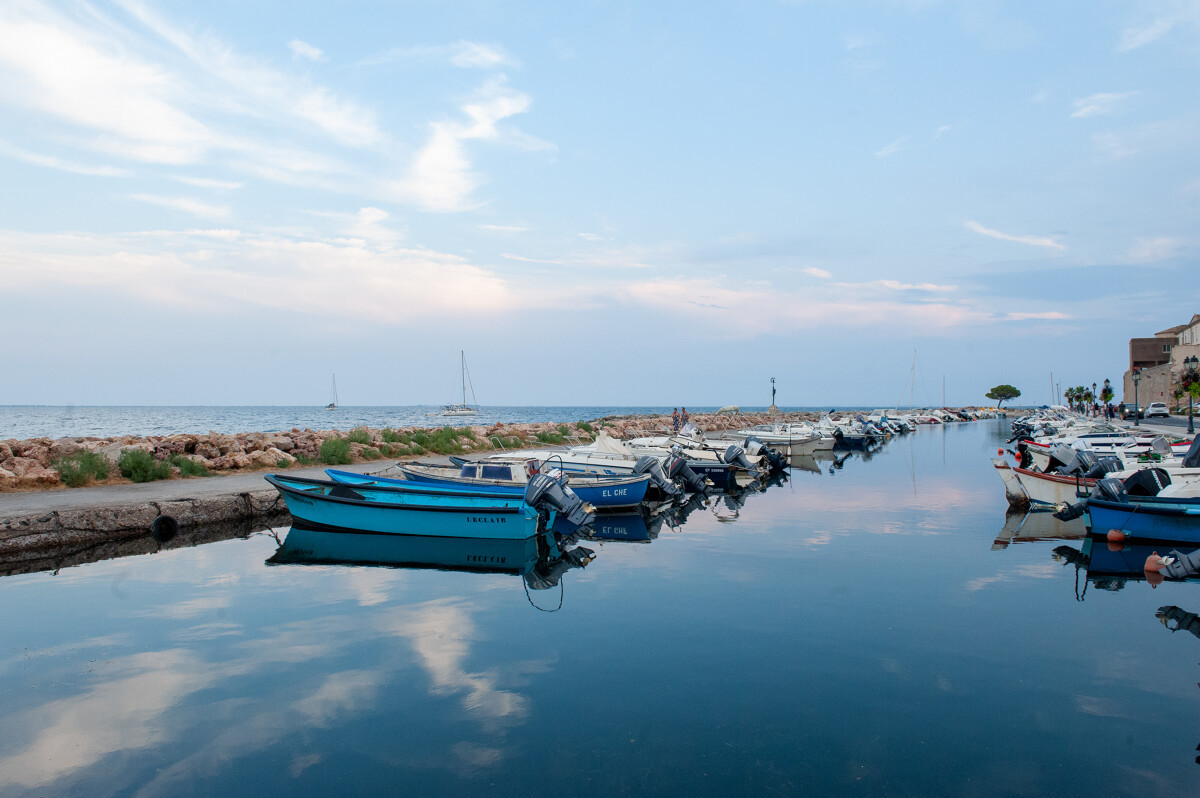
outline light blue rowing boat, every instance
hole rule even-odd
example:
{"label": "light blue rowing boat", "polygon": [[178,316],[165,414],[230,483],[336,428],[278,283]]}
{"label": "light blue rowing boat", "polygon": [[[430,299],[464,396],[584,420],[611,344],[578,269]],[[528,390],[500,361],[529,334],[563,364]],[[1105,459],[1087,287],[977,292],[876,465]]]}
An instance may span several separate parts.
{"label": "light blue rowing boat", "polygon": [[[434,490],[447,493],[496,496],[523,496],[528,483],[518,466],[483,463],[466,463],[456,466],[421,465],[417,466],[395,466],[404,478],[367,475],[326,468],[327,477],[335,481],[358,485],[379,484],[414,490]],[[650,479],[650,474],[606,477],[571,476],[563,487],[587,503],[599,509],[631,508],[640,505],[645,498]]]}
{"label": "light blue rowing boat", "polygon": [[553,479],[542,476],[531,481],[522,496],[486,496],[431,490],[400,489],[394,486],[376,485],[351,485],[330,480],[320,480],[274,474],[265,477],[282,495],[292,516],[317,529],[345,529],[378,534],[402,534],[447,537],[525,539],[552,525],[557,512],[582,525],[587,525],[592,509],[576,497],[565,494]]}

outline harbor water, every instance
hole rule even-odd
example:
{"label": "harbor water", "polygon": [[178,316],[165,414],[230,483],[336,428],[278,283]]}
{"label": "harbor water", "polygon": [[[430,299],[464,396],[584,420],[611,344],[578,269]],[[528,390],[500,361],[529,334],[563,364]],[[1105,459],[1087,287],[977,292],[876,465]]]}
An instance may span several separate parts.
{"label": "harbor water", "polygon": [[1084,527],[1007,516],[1003,490],[989,460],[1008,435],[1003,420],[921,428],[871,454],[797,462],[786,481],[738,501],[717,500],[651,524],[640,534],[570,542],[595,554],[532,580],[483,564],[474,572],[435,567],[373,566],[361,551],[351,564],[333,564],[306,544],[289,560],[286,528],[208,544],[0,579],[0,795],[412,794],[525,796],[655,794],[996,796],[1193,794],[1200,771],[1200,638],[1156,619],[1160,606],[1200,612],[1200,586],[1188,583],[1149,584],[1139,578],[1092,580],[1076,565]]}

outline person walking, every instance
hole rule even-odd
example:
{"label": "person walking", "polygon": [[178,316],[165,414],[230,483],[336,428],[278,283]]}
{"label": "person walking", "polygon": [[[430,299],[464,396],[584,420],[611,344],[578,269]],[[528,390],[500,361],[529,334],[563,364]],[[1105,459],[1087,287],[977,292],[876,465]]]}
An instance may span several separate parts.
{"label": "person walking", "polygon": [[687,425],[690,420],[690,416],[688,412],[685,407],[683,407],[680,414],[680,417],[682,425]]}
{"label": "person walking", "polygon": [[672,419],[672,432],[677,433],[680,428],[680,416],[678,408],[673,408]]}

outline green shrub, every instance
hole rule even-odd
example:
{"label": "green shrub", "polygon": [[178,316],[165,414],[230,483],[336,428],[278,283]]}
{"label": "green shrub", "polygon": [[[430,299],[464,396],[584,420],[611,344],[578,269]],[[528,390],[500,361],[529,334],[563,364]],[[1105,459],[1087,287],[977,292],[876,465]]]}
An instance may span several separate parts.
{"label": "green shrub", "polygon": [[461,452],[462,448],[458,441],[458,437],[467,437],[475,441],[475,435],[467,428],[455,428],[447,426],[434,430],[418,430],[411,435],[412,448],[418,453],[422,450],[443,454],[456,454]]}
{"label": "green shrub", "polygon": [[292,461],[290,461],[287,459],[280,459],[276,464],[276,468],[281,469],[287,469],[290,465]]}
{"label": "green shrub", "polygon": [[166,462],[158,461],[148,452],[141,450],[128,450],[121,454],[118,461],[118,465],[121,475],[137,483],[166,479],[170,476],[170,465]]}
{"label": "green shrub", "polygon": [[399,443],[401,440],[401,436],[393,430],[389,428],[385,428],[382,432],[382,438],[385,443]]}
{"label": "green shrub", "polygon": [[203,464],[177,453],[172,453],[168,458],[168,464],[179,468],[182,476],[189,477],[206,477],[211,475]]}
{"label": "green shrub", "polygon": [[312,466],[318,462],[311,457],[301,453],[294,455],[297,463],[303,466]]}
{"label": "green shrub", "polygon": [[369,461],[372,461],[380,459],[384,456],[380,451],[374,448],[369,447],[362,450],[361,454],[363,458]]}
{"label": "green shrub", "polygon": [[570,430],[568,425],[564,424],[560,424],[558,427],[558,431],[561,435],[565,436],[569,434]]}
{"label": "green shrub", "polygon": [[109,462],[104,456],[92,451],[82,450],[73,454],[55,461],[51,467],[59,473],[61,482],[70,487],[78,487],[88,484],[94,479],[106,479],[111,469]]}
{"label": "green shrub", "polygon": [[590,423],[581,421],[576,424],[577,428],[578,428],[590,434],[594,433],[594,428]]}
{"label": "green shrub", "polygon": [[562,434],[542,431],[538,431],[535,436],[539,442],[547,444],[561,444],[565,443],[565,439]]}
{"label": "green shrub", "polygon": [[371,438],[368,429],[364,426],[354,428],[348,435],[346,439],[351,442],[367,445],[371,444]]}
{"label": "green shrub", "polygon": [[342,438],[329,438],[322,442],[319,451],[318,459],[323,463],[329,465],[343,465],[352,463],[350,452],[350,440]]}

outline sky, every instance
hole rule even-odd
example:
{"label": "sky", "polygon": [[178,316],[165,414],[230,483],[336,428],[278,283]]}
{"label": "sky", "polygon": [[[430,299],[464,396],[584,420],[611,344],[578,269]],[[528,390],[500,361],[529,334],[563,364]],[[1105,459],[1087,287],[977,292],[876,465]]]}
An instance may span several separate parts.
{"label": "sky", "polygon": [[1030,404],[1050,401],[1050,375],[1063,386],[1122,379],[1130,337],[1148,336],[1200,313],[1200,0],[1009,2],[995,0],[766,0],[731,3],[257,2],[2,2],[0,11],[0,405],[325,405],[334,374],[342,406],[436,404],[460,400],[460,351],[481,405],[767,405],[774,376],[780,406],[942,404],[980,404],[994,384],[1015,384]]}

